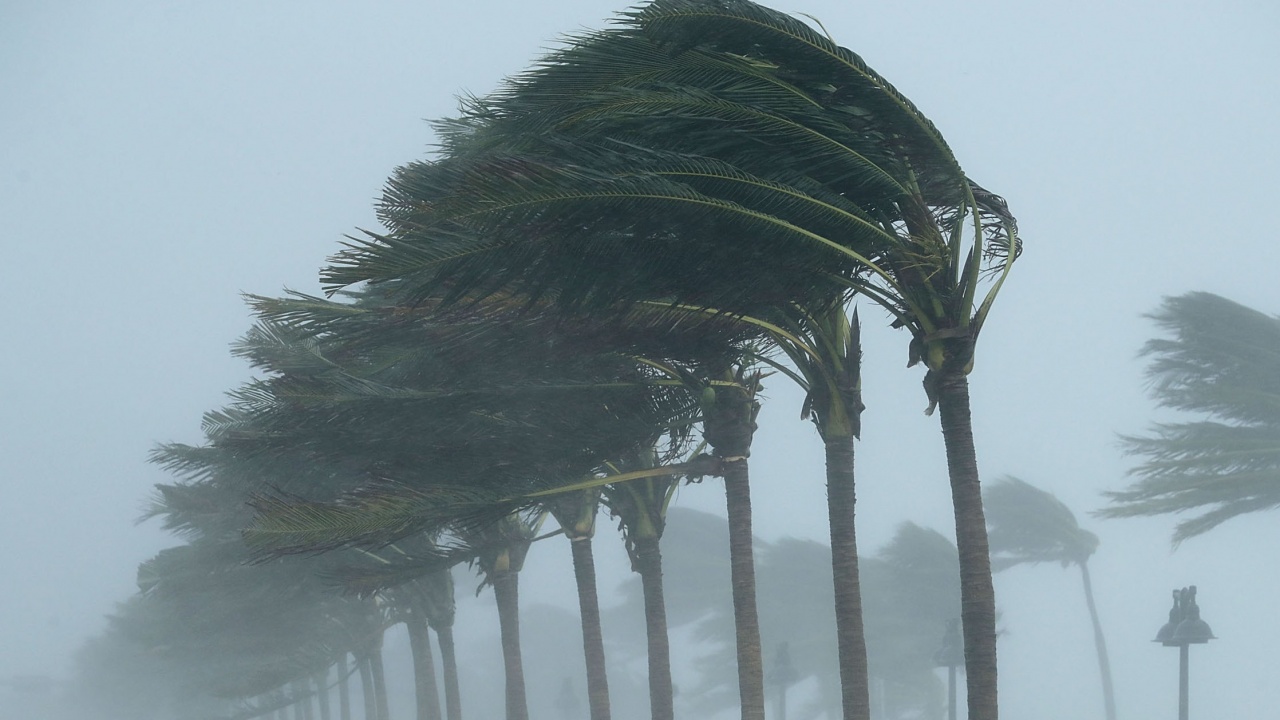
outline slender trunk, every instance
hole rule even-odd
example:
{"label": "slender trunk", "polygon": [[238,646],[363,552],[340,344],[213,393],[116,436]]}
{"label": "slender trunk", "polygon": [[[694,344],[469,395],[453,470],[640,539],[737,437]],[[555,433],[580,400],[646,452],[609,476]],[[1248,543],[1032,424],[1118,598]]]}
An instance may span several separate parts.
{"label": "slender trunk", "polygon": [[670,665],[670,652],[662,572],[662,560],[658,537],[641,537],[635,539],[634,560],[635,568],[641,577],[645,611],[648,648],[649,690],[652,720],[672,720],[674,716],[674,696]]}
{"label": "slender trunk", "polygon": [[960,371],[953,371],[939,380],[938,400],[952,492],[961,583],[961,610],[964,644],[969,720],[998,720],[998,709],[995,604],[988,543],[973,437],[967,378]]}
{"label": "slender trunk", "polygon": [[456,659],[456,653],[452,630],[452,625],[436,629],[437,639],[440,649],[443,672],[446,720],[461,720],[460,692]]}
{"label": "slender trunk", "polygon": [[430,643],[429,629],[420,612],[414,609],[406,623],[414,671],[416,708],[418,720],[441,720],[439,693],[436,678],[433,654]]}
{"label": "slender trunk", "polygon": [[378,720],[389,720],[388,696],[383,659],[382,644],[382,638],[379,637],[377,644],[370,655],[370,668],[372,676],[376,703],[376,709]]}
{"label": "slender trunk", "polygon": [[320,720],[331,720],[331,713],[329,689],[327,685],[328,667],[313,677],[313,683],[315,686],[318,703]]}
{"label": "slender trunk", "polygon": [[378,714],[370,658],[366,656],[357,658],[360,674],[365,720],[378,720]]}
{"label": "slender trunk", "polygon": [[1107,649],[1104,635],[1095,603],[1090,575],[1087,566],[1087,562],[1080,562],[1079,566],[1081,573],[1084,592],[1092,624],[1102,686],[1106,720],[1116,720],[1116,715],[1113,685]]}
{"label": "slender trunk", "polygon": [[737,658],[742,720],[764,720],[763,664],[756,602],[751,509],[748,462],[745,457],[731,459],[726,458],[723,464],[723,476],[725,484],[730,546],[731,574],[737,649]]}
{"label": "slender trunk", "polygon": [[505,674],[506,720],[528,720],[526,693],[521,657],[518,600],[518,573],[505,571],[495,574],[492,580],[498,609]]}
{"label": "slender trunk", "polygon": [[344,652],[338,662],[337,668],[339,681],[338,687],[339,701],[339,720],[351,720],[349,677],[347,662],[347,654]]}
{"label": "slender trunk", "polygon": [[610,706],[603,641],[591,536],[573,538],[570,544],[577,587],[583,637],[584,656],[586,664],[588,701],[591,720],[610,720]]}
{"label": "slender trunk", "polygon": [[825,439],[828,504],[835,600],[836,629],[844,720],[870,720],[870,709],[867,658],[860,591],[859,565],[855,528],[855,507],[856,499],[853,436],[843,434]]}
{"label": "slender trunk", "polygon": [[295,720],[311,720],[310,715],[310,704],[309,693],[306,692],[306,686],[303,681],[295,680],[290,683],[290,693],[294,701],[294,716]]}

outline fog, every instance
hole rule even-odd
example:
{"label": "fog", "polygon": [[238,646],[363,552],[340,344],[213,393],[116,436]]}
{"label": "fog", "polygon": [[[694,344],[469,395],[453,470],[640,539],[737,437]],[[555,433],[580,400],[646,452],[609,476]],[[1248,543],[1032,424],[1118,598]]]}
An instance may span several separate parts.
{"label": "fog", "polygon": [[[601,26],[624,4],[603,0],[336,3],[137,2],[11,3],[0,6],[0,213],[4,223],[4,351],[0,353],[0,477],[4,484],[0,609],[0,718],[34,717],[14,679],[38,676],[65,688],[76,649],[106,626],[105,616],[134,591],[137,563],[181,541],[139,518],[155,484],[173,479],[145,460],[157,442],[201,443],[200,419],[251,373],[227,348],[252,322],[239,293],[320,292],[316,274],[346,233],[377,226],[372,205],[395,166],[429,156],[434,138],[427,121],[453,113],[460,92],[487,93],[570,31]],[[1008,199],[1026,245],[986,324],[971,381],[978,459],[984,480],[1012,474],[1056,494],[1101,541],[1090,566],[1109,646],[1120,718],[1171,717],[1177,705],[1177,654],[1151,640],[1168,615],[1170,589],[1196,584],[1204,616],[1220,639],[1192,650],[1192,708],[1198,717],[1267,717],[1280,702],[1274,679],[1280,537],[1275,514],[1246,515],[1173,549],[1170,539],[1177,518],[1103,520],[1092,517],[1133,466],[1116,439],[1170,417],[1147,395],[1139,349],[1158,330],[1145,317],[1166,296],[1206,290],[1268,313],[1280,312],[1275,274],[1280,258],[1268,217],[1277,192],[1280,145],[1269,139],[1280,107],[1280,6],[1266,2],[1081,2],[1055,7],[989,0],[969,2],[769,2],[779,10],[810,15],[906,94],[935,122],[971,177]],[[955,537],[938,417],[926,417],[920,369],[906,369],[908,339],[875,306],[864,305],[863,432],[857,447],[859,546],[874,554],[905,520]],[[1076,574],[1045,564],[997,573],[1001,709],[1004,717],[1062,720],[1102,716],[1092,636]],[[828,543],[821,441],[800,415],[801,394],[776,375],[768,379],[752,457],[754,532],[764,544],[790,537]],[[558,537],[535,545],[522,575],[521,599],[531,627],[578,614],[566,541]],[[459,577],[459,662],[497,662],[492,601]],[[602,517],[596,547],[602,607],[620,606],[631,572],[611,522]],[[577,638],[550,655],[531,637],[524,651],[527,667],[560,664],[582,691]],[[724,515],[723,484],[712,479],[680,489],[675,507]],[[501,678],[463,677],[477,717],[498,717]],[[706,651],[685,628],[672,628],[678,686]],[[394,712],[408,717],[412,686],[401,685]],[[388,659],[406,653],[403,637],[388,638]],[[609,668],[622,679],[623,654]]]}

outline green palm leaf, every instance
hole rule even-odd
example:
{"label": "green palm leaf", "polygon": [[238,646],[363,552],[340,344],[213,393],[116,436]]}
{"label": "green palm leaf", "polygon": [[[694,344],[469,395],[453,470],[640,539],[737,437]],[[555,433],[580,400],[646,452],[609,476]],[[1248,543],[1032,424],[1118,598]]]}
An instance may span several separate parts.
{"label": "green palm leaf", "polygon": [[1207,531],[1238,515],[1280,507],[1280,320],[1212,294],[1200,292],[1170,298],[1150,317],[1171,336],[1153,339],[1144,346],[1143,354],[1151,358],[1148,370],[1153,395],[1160,405],[1199,415],[1203,419],[1157,424],[1148,436],[1123,436],[1126,452],[1144,459],[1129,472],[1138,478],[1127,489],[1105,493],[1113,504],[1098,513],[1105,518],[1202,511],[1198,516],[1178,523],[1173,538],[1175,544]]}

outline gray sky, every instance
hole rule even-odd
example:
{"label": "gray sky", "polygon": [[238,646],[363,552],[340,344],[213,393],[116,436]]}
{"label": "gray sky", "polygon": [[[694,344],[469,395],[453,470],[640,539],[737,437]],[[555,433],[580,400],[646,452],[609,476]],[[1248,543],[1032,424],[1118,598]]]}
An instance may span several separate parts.
{"label": "gray sky", "polygon": [[[152,525],[134,526],[153,484],[168,479],[144,460],[156,441],[199,442],[199,419],[249,374],[226,348],[250,323],[238,292],[317,291],[316,273],[346,231],[375,226],[372,204],[392,168],[430,152],[428,119],[451,113],[459,91],[486,92],[569,30],[598,26],[623,5],[612,0],[424,2],[54,2],[0,4],[0,215],[4,224],[0,383],[0,578],[0,677],[31,671],[61,675],[73,650],[132,589],[135,564],[174,541]],[[1274,123],[1280,112],[1280,6],[1272,2],[1092,1],[1070,3],[801,0],[772,6],[819,17],[837,41],[859,53],[934,119],[972,177],[1009,200],[1027,245],[985,330],[971,381],[980,466],[986,479],[1009,473],[1051,490],[1083,516],[1126,479],[1115,433],[1141,431],[1155,416],[1135,353],[1154,328],[1142,317],[1166,295],[1206,289],[1268,312],[1280,312],[1279,251],[1268,221],[1280,186]],[[1280,704],[1274,672],[1280,533],[1274,513],[1238,520],[1170,552],[1171,519],[1083,522],[1103,538],[1094,576],[1124,717],[1167,716],[1176,702],[1176,653],[1149,642],[1168,610],[1170,588],[1196,583],[1206,618],[1221,640],[1193,652],[1194,703],[1215,704],[1218,717],[1262,717]],[[919,371],[905,369],[907,339],[866,306],[864,438],[858,449],[860,545],[873,551],[903,519],[950,531],[950,503],[937,418],[925,418]],[[1076,718],[1098,714],[1097,678],[1078,578],[1052,566],[1000,574],[1002,706],[1007,717]],[[820,446],[811,428],[798,420],[798,396],[775,377],[753,455],[757,533],[826,539]],[[711,482],[681,491],[680,504],[720,510],[723,496]],[[525,595],[571,602],[554,583]]]}

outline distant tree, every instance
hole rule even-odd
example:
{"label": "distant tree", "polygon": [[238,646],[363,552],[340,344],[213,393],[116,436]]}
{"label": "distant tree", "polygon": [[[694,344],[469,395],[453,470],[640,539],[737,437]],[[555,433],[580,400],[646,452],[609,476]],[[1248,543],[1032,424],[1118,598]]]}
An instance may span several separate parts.
{"label": "distant tree", "polygon": [[[862,559],[863,594],[870,673],[876,684],[881,718],[942,718],[941,687],[933,667],[933,657],[948,621],[959,616],[959,573],[956,546],[939,532],[904,522],[892,540],[875,554]],[[831,581],[831,549],[822,543],[785,537],[770,544],[757,539],[759,605],[763,645],[773,651],[785,642],[789,647],[796,682],[812,678],[818,683],[819,698],[787,715],[794,718],[841,717],[842,695]],[[709,647],[696,664],[701,674],[695,681],[682,683],[683,695],[698,714],[711,715],[736,705],[729,569],[719,549],[728,546],[727,523],[722,517],[675,507],[669,527],[669,550],[665,567],[673,626],[697,621],[694,636]],[[636,603],[636,588],[626,588],[629,603]]]}
{"label": "distant tree", "polygon": [[1147,372],[1157,405],[1198,415],[1200,419],[1154,425],[1151,435],[1123,437],[1126,452],[1143,460],[1129,472],[1139,479],[1124,490],[1106,493],[1113,503],[1098,514],[1104,517],[1125,517],[1202,511],[1199,515],[1178,523],[1173,538],[1175,544],[1207,531],[1240,514],[1280,507],[1280,319],[1209,293],[1195,292],[1167,299],[1150,317],[1168,336],[1147,341],[1142,354],[1152,359]]}
{"label": "distant tree", "polygon": [[1072,511],[1051,494],[1014,477],[1005,477],[985,489],[984,498],[988,522],[993,571],[998,571],[1018,565],[1056,562],[1065,567],[1075,564],[1080,570],[1084,593],[1092,625],[1101,679],[1104,705],[1107,720],[1116,720],[1113,683],[1105,639],[1096,606],[1087,561],[1097,549],[1099,541],[1095,534],[1080,527]]}

